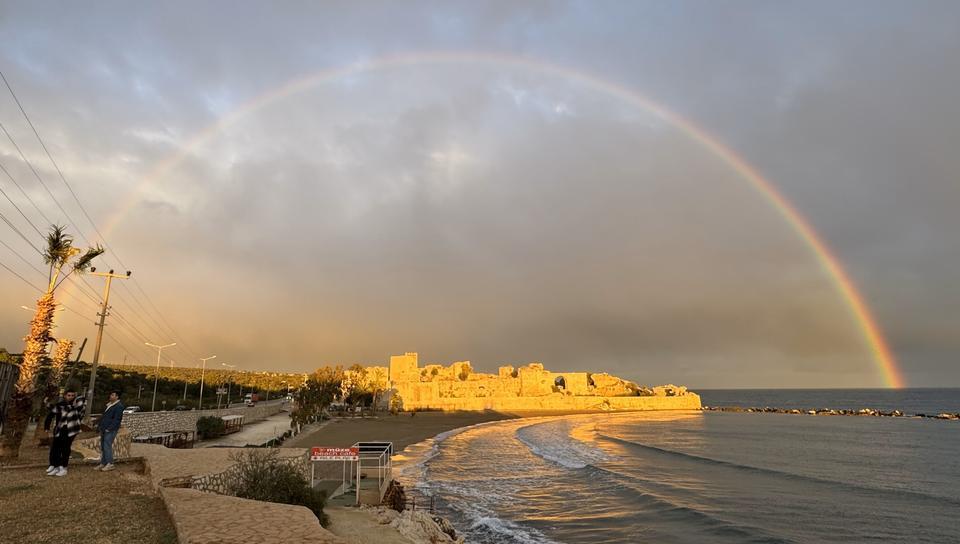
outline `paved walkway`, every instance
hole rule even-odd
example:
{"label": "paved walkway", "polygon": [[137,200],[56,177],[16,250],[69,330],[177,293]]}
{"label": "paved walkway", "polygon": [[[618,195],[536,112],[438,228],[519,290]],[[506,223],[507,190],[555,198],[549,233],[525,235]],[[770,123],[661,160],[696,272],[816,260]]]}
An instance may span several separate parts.
{"label": "paved walkway", "polygon": [[180,489],[166,488],[161,491],[174,521],[180,542],[190,544],[255,544],[271,542],[314,544],[344,544],[344,540],[322,528],[316,516],[306,507],[256,501],[202,492],[191,489]]}
{"label": "paved walkway", "polygon": [[259,446],[283,434],[290,429],[290,418],[288,412],[281,412],[266,419],[251,423],[246,423],[241,431],[218,438],[197,442],[194,448],[225,447],[243,447],[247,445]]}

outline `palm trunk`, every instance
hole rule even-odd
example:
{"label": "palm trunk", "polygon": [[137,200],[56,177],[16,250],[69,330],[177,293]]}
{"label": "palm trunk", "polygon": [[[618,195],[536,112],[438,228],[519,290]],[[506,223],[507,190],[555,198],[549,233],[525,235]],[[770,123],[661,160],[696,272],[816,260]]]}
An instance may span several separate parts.
{"label": "palm trunk", "polygon": [[[44,413],[48,410],[50,406],[56,403],[60,393],[59,388],[65,369],[75,342],[67,339],[57,340],[57,347],[52,362],[51,369],[47,376],[46,385],[44,392],[44,397],[41,404]],[[33,438],[34,442],[38,448],[49,445],[49,440],[41,425],[37,424]]]}
{"label": "palm trunk", "polygon": [[20,364],[19,374],[9,406],[7,419],[9,428],[4,431],[3,440],[0,444],[0,462],[13,460],[19,457],[20,447],[33,410],[33,401],[37,391],[38,375],[43,361],[47,354],[47,345],[51,338],[50,334],[55,306],[52,292],[47,292],[37,300],[37,311],[30,325],[30,334],[24,339],[26,343],[22,360]]}

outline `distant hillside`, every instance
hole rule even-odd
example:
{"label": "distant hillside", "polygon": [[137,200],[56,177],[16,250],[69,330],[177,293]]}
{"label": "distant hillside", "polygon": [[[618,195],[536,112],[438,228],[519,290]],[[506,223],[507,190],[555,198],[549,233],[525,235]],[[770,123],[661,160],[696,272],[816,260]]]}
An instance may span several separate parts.
{"label": "distant hillside", "polygon": [[[203,372],[204,384],[217,384],[229,381],[237,385],[243,386],[245,390],[252,388],[256,390],[286,391],[287,384],[294,390],[304,381],[306,375],[302,373],[289,373],[231,370],[220,368],[208,368]],[[201,378],[201,368],[165,367],[161,366],[159,370],[160,380],[170,380],[199,385]],[[114,372],[126,372],[144,375],[152,380],[156,372],[157,366],[135,365],[103,364],[100,368],[109,368]]]}
{"label": "distant hillside", "polygon": [[[269,394],[270,398],[285,394],[288,389],[294,390],[300,386],[305,378],[303,374],[245,371],[208,368],[204,373],[204,406],[211,407],[217,404],[216,389],[221,386],[229,389],[231,402],[240,401],[243,393],[256,392],[263,398]],[[156,366],[103,364],[98,370],[94,408],[94,413],[100,413],[110,390],[119,388],[123,393],[123,401],[126,406],[137,405],[146,410],[150,409],[156,372]],[[193,409],[198,405],[201,376],[201,369],[160,366],[157,394],[156,410],[169,409],[181,404]],[[71,364],[72,385],[85,389],[89,379],[90,365],[84,361],[74,368]],[[226,403],[225,395],[221,400]]]}

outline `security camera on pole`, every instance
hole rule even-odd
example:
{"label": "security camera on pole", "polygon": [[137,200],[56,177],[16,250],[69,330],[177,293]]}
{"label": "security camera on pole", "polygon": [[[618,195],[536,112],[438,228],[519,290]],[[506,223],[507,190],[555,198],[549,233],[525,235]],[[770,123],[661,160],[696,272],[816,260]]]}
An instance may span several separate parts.
{"label": "security camera on pole", "polygon": [[159,349],[158,350],[158,355],[157,359],[155,380],[152,403],[151,406],[151,411],[155,411],[155,406],[158,380],[159,376],[159,369],[161,353],[164,348],[175,346],[176,342],[161,346],[146,342],[145,345]]}

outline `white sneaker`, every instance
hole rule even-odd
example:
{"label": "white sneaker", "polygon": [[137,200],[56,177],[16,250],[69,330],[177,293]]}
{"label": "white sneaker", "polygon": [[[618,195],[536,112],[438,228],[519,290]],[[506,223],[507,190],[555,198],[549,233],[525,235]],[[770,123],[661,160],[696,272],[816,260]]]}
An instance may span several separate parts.
{"label": "white sneaker", "polygon": [[108,464],[103,466],[101,469],[103,472],[115,470],[115,466],[111,463]]}
{"label": "white sneaker", "polygon": [[51,475],[56,471],[58,467],[51,465],[46,469],[46,473],[47,475]]}
{"label": "white sneaker", "polygon": [[65,467],[58,467],[57,471],[51,475],[61,477],[66,476],[67,474],[67,468]]}

